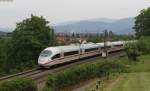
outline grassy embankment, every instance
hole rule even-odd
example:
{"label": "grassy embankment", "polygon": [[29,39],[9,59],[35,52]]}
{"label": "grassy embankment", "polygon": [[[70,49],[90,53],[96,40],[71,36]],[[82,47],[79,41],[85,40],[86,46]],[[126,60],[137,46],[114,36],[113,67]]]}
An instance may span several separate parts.
{"label": "grassy embankment", "polygon": [[116,57],[115,58],[111,58],[110,60],[110,58],[101,60],[99,58],[96,62],[88,64],[82,64],[75,67],[72,67],[72,68],[61,71],[54,74],[50,74],[47,81],[46,82],[45,86],[43,91],[58,91],[62,90],[64,87],[66,87],[64,88],[69,87],[73,85],[79,84],[80,82],[90,80],[88,79],[93,79],[97,78],[106,77],[113,73],[117,73],[119,74],[126,71],[126,69],[125,65],[120,62],[115,61],[121,59]]}
{"label": "grassy embankment", "polygon": [[[115,77],[110,78],[110,80],[104,80],[104,82],[103,87],[104,85],[103,91],[150,91],[150,55],[143,55],[145,56],[140,56],[139,58],[139,62],[131,62],[126,59],[128,58],[125,58],[121,59],[123,64],[125,64],[128,68],[128,73],[125,73],[120,75],[116,78],[117,77],[113,78]],[[95,87],[95,83],[92,83],[94,84],[84,90],[87,91],[90,89],[93,89]]]}
{"label": "grassy embankment", "polygon": [[[88,80],[90,79],[97,78],[103,83],[100,87],[101,90],[99,91],[134,91],[132,90],[139,91],[150,91],[150,60],[150,55],[145,55],[147,56],[143,56],[139,57],[139,62],[134,62],[127,59],[127,57],[117,58],[108,59],[104,60],[96,60],[99,61],[91,64],[84,64],[74,67],[73,68],[64,70],[64,71],[53,74],[50,75],[47,81],[47,85],[46,83],[47,88],[44,90],[42,91],[54,91],[53,88],[61,88],[70,86],[76,84],[80,83],[82,81]],[[94,88],[94,84],[97,84],[95,83],[89,88],[84,90],[87,91],[92,91],[87,89],[92,89]],[[6,85],[7,89],[9,86],[10,90],[12,85],[14,88],[13,84],[10,84],[11,82],[7,83],[11,85],[11,86]],[[2,83],[0,87],[2,88],[0,89],[4,89],[3,87],[5,83]],[[33,87],[32,84],[29,86]],[[19,86],[20,88],[20,85],[16,85]],[[120,73],[121,71],[121,75]],[[21,88],[22,90],[22,87]]]}
{"label": "grassy embankment", "polygon": [[111,91],[150,91],[150,55],[147,55],[139,57],[140,62],[139,62],[131,67],[130,66],[130,71],[131,69],[132,73],[125,74],[121,77],[123,78],[119,80],[121,81],[116,82],[112,87]]}

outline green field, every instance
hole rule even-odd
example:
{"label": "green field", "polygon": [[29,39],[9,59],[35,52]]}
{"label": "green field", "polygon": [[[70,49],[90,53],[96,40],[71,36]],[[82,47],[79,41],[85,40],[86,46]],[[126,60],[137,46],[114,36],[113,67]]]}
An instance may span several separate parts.
{"label": "green field", "polygon": [[110,90],[113,91],[150,91],[150,72],[135,72],[137,73],[132,73],[126,74],[119,80],[121,81],[117,81],[117,82],[113,84],[114,85],[110,87],[114,87]]}
{"label": "green field", "polygon": [[[119,75],[114,78],[110,78],[108,81],[104,80],[104,85],[103,83],[104,87],[103,90],[99,90],[102,91],[150,91],[150,55],[143,55],[138,58],[140,60],[137,62],[133,62],[126,57],[121,58],[120,57],[117,61],[127,66],[127,69],[128,71]],[[90,90],[84,90],[87,91],[91,91],[91,89],[95,87],[95,84],[92,85],[87,88],[88,89]]]}
{"label": "green field", "polygon": [[140,56],[139,58],[139,62],[131,64],[129,64],[129,69],[130,73],[125,73],[122,75],[117,78],[119,79],[115,79],[117,80],[113,82],[106,88],[109,88],[109,91],[150,91],[150,55],[143,55],[145,56]]}

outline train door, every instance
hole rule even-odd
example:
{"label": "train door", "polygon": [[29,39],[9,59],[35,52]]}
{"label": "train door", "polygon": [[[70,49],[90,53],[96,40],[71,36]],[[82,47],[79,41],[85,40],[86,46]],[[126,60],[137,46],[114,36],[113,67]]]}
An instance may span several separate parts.
{"label": "train door", "polygon": [[84,45],[81,44],[79,50],[80,48],[80,55],[84,54],[85,52]]}
{"label": "train door", "polygon": [[99,55],[101,52],[101,48],[99,46],[98,51]]}
{"label": "train door", "polygon": [[64,52],[61,52],[60,56],[61,54],[61,58],[64,58]]}

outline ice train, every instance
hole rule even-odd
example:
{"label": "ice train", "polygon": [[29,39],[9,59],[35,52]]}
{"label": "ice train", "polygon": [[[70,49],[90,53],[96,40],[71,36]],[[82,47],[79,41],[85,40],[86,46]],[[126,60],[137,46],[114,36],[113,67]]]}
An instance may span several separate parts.
{"label": "ice train", "polygon": [[119,51],[124,49],[124,46],[126,42],[124,41],[117,41],[113,42],[107,42],[106,45],[107,46],[104,48],[104,43],[94,43],[78,44],[73,44],[62,46],[49,47],[45,49],[41,52],[39,57],[38,60],[38,65],[41,67],[48,68],[54,65],[55,65],[71,61],[83,58],[92,56],[97,55],[102,55],[102,53],[103,53],[105,48],[106,48],[107,48],[107,52],[109,53]]}

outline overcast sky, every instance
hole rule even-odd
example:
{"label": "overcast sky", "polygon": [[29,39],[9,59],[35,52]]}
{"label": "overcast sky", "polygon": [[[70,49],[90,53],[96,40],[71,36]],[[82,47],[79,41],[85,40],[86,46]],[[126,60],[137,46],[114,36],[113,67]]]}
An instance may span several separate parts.
{"label": "overcast sky", "polygon": [[29,17],[31,14],[32,13],[36,15],[44,16],[45,18],[53,24],[59,22],[77,20],[81,20],[95,18],[112,18],[117,19],[129,17],[133,17],[138,15],[140,10],[146,8],[150,6],[150,0],[13,0],[13,2],[4,2],[0,0],[0,27],[5,27],[14,28],[16,23],[27,17]]}

